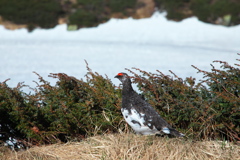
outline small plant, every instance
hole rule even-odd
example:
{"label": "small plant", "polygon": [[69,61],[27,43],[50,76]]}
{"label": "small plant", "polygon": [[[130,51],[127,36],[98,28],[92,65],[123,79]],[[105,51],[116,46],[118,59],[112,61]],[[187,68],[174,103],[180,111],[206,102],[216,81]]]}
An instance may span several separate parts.
{"label": "small plant", "polygon": [[[0,84],[0,115],[1,143],[11,142],[12,148],[19,149],[19,145],[25,148],[35,145],[50,144],[59,142],[78,141],[88,136],[107,133],[114,133],[126,131],[125,123],[120,111],[121,105],[121,88],[113,85],[111,81],[107,76],[103,77],[89,68],[87,63],[87,73],[84,80],[69,76],[63,73],[52,73],[48,76],[58,80],[54,87],[35,72],[35,74],[40,78],[36,88],[32,88],[33,94],[27,94],[22,91],[22,87],[29,87],[20,82],[16,88],[10,88],[7,84],[7,80]],[[151,73],[135,68],[127,70],[134,75],[132,79],[137,85],[141,93],[144,97],[160,114],[165,119],[174,127],[186,134],[188,138],[195,140],[210,139],[233,141],[239,141],[240,139],[240,74],[239,64],[236,64],[237,67],[230,66],[227,62],[219,61],[214,62],[222,64],[222,69],[216,69],[213,65],[211,71],[204,71],[194,66],[200,73],[204,74],[204,80],[198,83],[192,77],[188,77],[184,80],[176,75],[171,71],[173,76],[165,75],[157,69],[157,73]],[[140,74],[135,73],[140,71]]]}
{"label": "small plant", "polygon": [[25,0],[18,2],[20,1],[12,0],[0,0],[0,15],[6,20],[12,21],[13,22],[17,24],[27,24],[28,26],[28,30],[31,31],[36,27],[47,28],[51,28],[55,27],[58,23],[58,18],[62,16],[64,12],[59,2],[58,2],[54,0],[43,0],[39,1]]}
{"label": "small plant", "polygon": [[[1,127],[2,140],[5,141],[12,137],[26,146],[54,143],[61,141],[65,142],[72,139],[81,139],[88,135],[118,132],[119,125],[121,125],[120,100],[120,90],[116,90],[109,78],[105,78],[97,73],[93,73],[88,67],[88,73],[86,76],[86,81],[69,76],[63,73],[54,74],[50,74],[50,77],[59,79],[56,86],[51,86],[49,82],[45,81],[41,76],[36,73],[39,77],[39,82],[34,90],[34,94],[28,95],[19,90],[25,85],[21,84],[16,88],[10,89],[5,82],[1,83],[0,88],[0,103],[1,107],[0,111],[1,119],[0,123]],[[15,147],[19,145],[17,143]]]}
{"label": "small plant", "polygon": [[[239,120],[240,116],[240,92],[240,69],[229,65],[225,62],[221,61],[213,61],[224,65],[222,65],[223,70],[217,69],[212,65],[212,72],[203,71],[194,66],[200,73],[203,73],[206,79],[199,83],[196,83],[194,78],[189,77],[184,80],[180,78],[171,71],[173,78],[164,74],[157,70],[158,73],[151,73],[135,68],[134,69],[142,74],[142,76],[128,69],[127,70],[133,74],[134,83],[137,83],[142,94],[149,102],[153,106],[160,112],[160,114],[170,122],[177,128],[188,130],[188,136],[189,136],[195,139],[209,139],[224,138],[228,140],[239,140],[240,122]],[[239,67],[239,64],[235,65]]]}

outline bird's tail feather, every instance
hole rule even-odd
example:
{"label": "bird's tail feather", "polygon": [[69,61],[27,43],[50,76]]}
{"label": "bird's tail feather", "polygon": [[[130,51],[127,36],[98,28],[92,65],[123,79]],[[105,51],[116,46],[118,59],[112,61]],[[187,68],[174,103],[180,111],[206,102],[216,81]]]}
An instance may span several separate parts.
{"label": "bird's tail feather", "polygon": [[171,134],[177,137],[181,137],[186,136],[182,133],[181,133],[174,129],[168,129],[170,130],[170,134]]}

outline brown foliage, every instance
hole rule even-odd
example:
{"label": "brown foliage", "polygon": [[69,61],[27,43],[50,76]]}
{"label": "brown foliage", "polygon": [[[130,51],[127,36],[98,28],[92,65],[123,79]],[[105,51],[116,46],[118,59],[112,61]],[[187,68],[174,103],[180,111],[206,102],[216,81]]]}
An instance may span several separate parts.
{"label": "brown foliage", "polygon": [[101,159],[112,160],[120,159],[129,160],[145,160],[149,159],[154,160],[181,160],[185,159],[198,160],[213,159],[211,160],[240,159],[240,147],[231,143],[224,141],[195,141],[180,139],[172,139],[160,137],[150,136],[142,136],[131,134],[109,134],[106,135],[90,137],[80,142],[71,142],[64,144],[56,144],[45,146],[38,147],[34,147],[26,151],[22,152],[15,153],[11,152],[4,153],[4,158],[7,160],[14,159],[18,160],[33,159],[51,160],[62,159],[70,159],[93,160],[97,160]]}

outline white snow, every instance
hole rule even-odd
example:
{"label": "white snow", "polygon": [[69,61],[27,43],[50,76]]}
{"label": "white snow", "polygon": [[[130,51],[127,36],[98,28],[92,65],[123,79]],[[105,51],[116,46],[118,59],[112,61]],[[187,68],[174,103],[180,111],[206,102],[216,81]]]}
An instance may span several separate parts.
{"label": "white snow", "polygon": [[13,31],[7,30],[2,26],[0,26],[0,83],[10,77],[12,79],[6,83],[12,87],[16,86],[18,82],[23,82],[33,87],[37,86],[32,81],[38,81],[36,75],[32,73],[34,70],[54,85],[54,79],[46,77],[51,73],[58,73],[62,72],[77,78],[83,78],[87,71],[85,65],[84,59],[87,60],[91,69],[103,75],[106,74],[117,86],[120,82],[113,78],[118,72],[128,72],[124,69],[135,67],[152,72],[159,70],[166,74],[170,74],[167,70],[171,70],[179,76],[183,78],[191,76],[199,78],[203,76],[190,66],[194,65],[203,70],[211,70],[210,64],[214,60],[221,60],[229,62],[232,65],[237,62],[236,59],[240,57],[236,54],[240,52],[240,26],[228,27],[212,25],[201,22],[194,17],[186,19],[180,22],[167,21],[164,14],[156,13],[150,18],[137,20],[130,18],[121,20],[119,19],[111,19],[106,23],[93,28],[86,28],[75,31],[66,31],[66,25],[60,25],[52,29],[45,30],[43,29],[37,29],[29,34],[26,29],[21,29]]}

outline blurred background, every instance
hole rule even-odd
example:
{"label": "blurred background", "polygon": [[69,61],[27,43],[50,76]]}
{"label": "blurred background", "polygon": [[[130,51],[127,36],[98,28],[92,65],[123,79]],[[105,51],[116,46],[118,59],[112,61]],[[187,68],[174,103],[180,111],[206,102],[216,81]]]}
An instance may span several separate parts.
{"label": "blurred background", "polygon": [[36,1],[28,0],[19,1],[15,0],[0,0],[0,6],[1,24],[10,29],[22,28],[26,28],[31,31],[38,27],[45,28],[45,29],[52,28],[62,23],[67,24],[69,30],[74,30],[83,27],[90,27],[97,26],[101,23],[105,23],[112,18],[124,18],[133,17],[134,19],[138,19],[151,17],[156,10],[167,12],[167,19],[176,21],[180,21],[189,17],[196,16],[201,21],[214,24],[219,24],[227,26],[232,26],[240,24],[240,1],[220,0],[174,0],[170,1],[164,0],[127,0],[129,1],[121,0],[34,0]]}
{"label": "blurred background", "polygon": [[[0,0],[0,83],[9,78],[12,80],[6,82],[12,87],[16,86],[18,82],[24,82],[28,85],[35,87],[33,81],[37,81],[37,76],[31,72],[35,71],[47,79],[49,74],[62,72],[77,78],[82,78],[87,74],[85,60],[89,63],[89,67],[103,75],[106,74],[117,86],[119,82],[113,78],[118,72],[123,72],[127,68],[135,67],[152,72],[159,70],[166,74],[170,74],[167,70],[171,70],[180,77],[184,78],[192,76],[198,79],[202,78],[191,65],[194,65],[203,70],[211,70],[210,64],[215,60],[226,61],[233,66],[238,57],[240,42],[240,2],[231,0],[154,0],[35,0]],[[48,79],[54,85],[54,79]]]}

